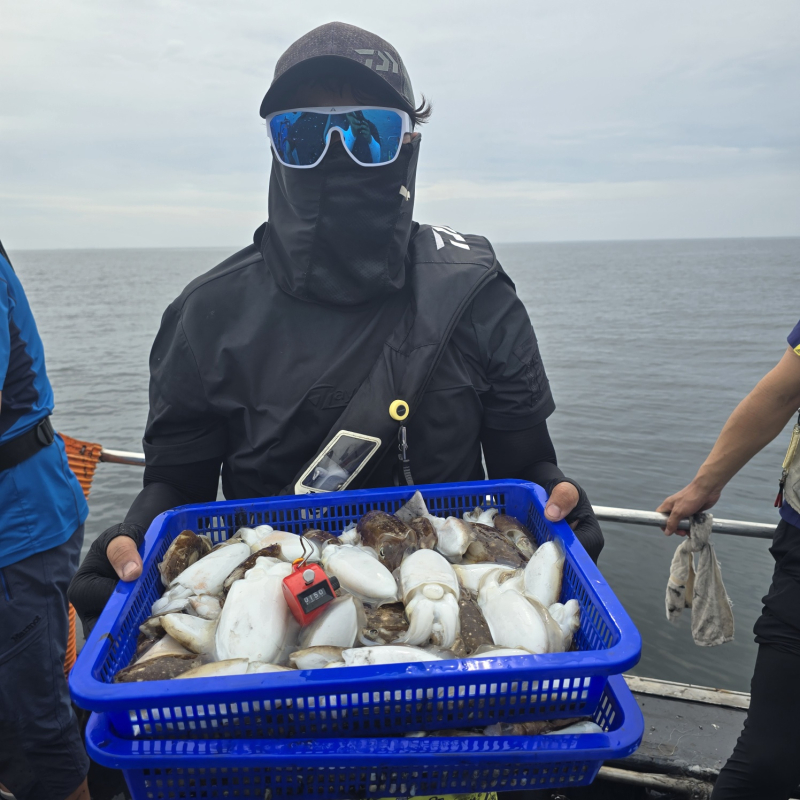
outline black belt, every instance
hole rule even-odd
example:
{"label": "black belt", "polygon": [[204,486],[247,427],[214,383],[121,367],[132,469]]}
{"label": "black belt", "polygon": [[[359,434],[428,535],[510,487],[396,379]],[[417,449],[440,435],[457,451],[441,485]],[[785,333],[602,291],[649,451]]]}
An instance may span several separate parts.
{"label": "black belt", "polygon": [[32,429],[23,434],[0,446],[0,471],[6,470],[18,465],[53,443],[55,434],[50,418],[47,417]]}

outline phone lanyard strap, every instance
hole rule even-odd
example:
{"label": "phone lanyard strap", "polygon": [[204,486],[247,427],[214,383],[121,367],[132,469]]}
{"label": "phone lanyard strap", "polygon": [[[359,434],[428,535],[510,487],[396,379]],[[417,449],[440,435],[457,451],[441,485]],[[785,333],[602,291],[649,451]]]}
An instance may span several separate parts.
{"label": "phone lanyard strap", "polygon": [[414,485],[408,454],[407,431],[405,425],[400,425],[398,432],[398,459],[400,463],[398,473],[395,478],[396,485],[402,485],[403,481],[407,485]]}

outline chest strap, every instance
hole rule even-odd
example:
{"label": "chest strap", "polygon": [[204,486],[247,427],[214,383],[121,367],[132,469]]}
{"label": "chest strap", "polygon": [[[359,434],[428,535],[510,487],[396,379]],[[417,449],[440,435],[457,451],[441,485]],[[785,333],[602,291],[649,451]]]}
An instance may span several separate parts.
{"label": "chest strap", "polygon": [[[460,318],[482,288],[499,275],[503,275],[491,246],[483,237],[462,235],[446,229],[421,226],[410,246],[407,279],[411,285],[411,301],[397,326],[386,341],[377,361],[317,450],[313,458],[306,462],[293,481],[282,493],[291,494],[307,469],[327,448],[339,432],[348,431],[380,439],[380,447],[346,488],[353,489],[363,486],[389,449],[398,446],[398,434],[402,435],[420,405],[426,388]],[[390,410],[398,400],[408,405],[408,413],[400,420]],[[444,241],[440,233],[444,229],[448,238]],[[401,438],[401,466],[404,461]],[[412,481],[409,473],[404,481]]]}
{"label": "chest strap", "polygon": [[50,446],[54,442],[55,433],[49,415],[32,429],[5,443],[0,446],[0,471],[10,469],[25,461],[46,447]]}

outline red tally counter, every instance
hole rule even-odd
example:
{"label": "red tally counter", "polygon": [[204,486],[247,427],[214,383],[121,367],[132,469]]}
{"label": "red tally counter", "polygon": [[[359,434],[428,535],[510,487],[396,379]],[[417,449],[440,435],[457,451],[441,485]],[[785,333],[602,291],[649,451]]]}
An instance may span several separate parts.
{"label": "red tally counter", "polygon": [[315,563],[298,561],[293,564],[293,572],[283,580],[283,592],[288,606],[296,620],[303,626],[308,625],[321,614],[329,602],[335,599],[335,590],[339,588],[339,581],[334,577],[328,578],[321,566]]}

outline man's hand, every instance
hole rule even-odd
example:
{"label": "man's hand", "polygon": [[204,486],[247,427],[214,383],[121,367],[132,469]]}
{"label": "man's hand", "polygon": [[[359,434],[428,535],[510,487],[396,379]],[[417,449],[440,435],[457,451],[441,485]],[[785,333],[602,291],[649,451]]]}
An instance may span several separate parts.
{"label": "man's hand", "polygon": [[675,494],[668,497],[659,505],[655,511],[670,514],[663,530],[667,536],[676,533],[682,536],[688,535],[688,531],[677,529],[680,520],[692,517],[696,513],[707,510],[717,503],[721,494],[721,490],[703,488],[695,480]]}
{"label": "man's hand", "polygon": [[84,560],[72,580],[68,590],[68,598],[76,610],[83,624],[84,634],[88,635],[113,592],[119,578],[126,581],[134,581],[142,572],[142,562],[137,550],[144,539],[144,529],[138,525],[124,523],[107,528],[92,544]]}
{"label": "man's hand", "polygon": [[550,520],[555,522],[563,520],[577,505],[579,498],[579,493],[576,487],[572,483],[564,482],[560,482],[554,487],[551,493],[545,508],[545,516]]}
{"label": "man's hand", "polygon": [[592,509],[591,504],[584,490],[571,481],[563,481],[558,483],[553,487],[544,512],[547,519],[556,522],[565,519],[575,533],[576,538],[580,541],[592,559],[596,562],[603,547],[604,541],[602,531]]}
{"label": "man's hand", "polygon": [[368,123],[364,118],[360,118],[354,114],[347,114],[347,119],[350,125],[350,128],[353,134],[356,138],[368,141],[372,139],[372,133]]}
{"label": "man's hand", "polygon": [[108,544],[106,550],[106,556],[109,562],[121,580],[128,582],[135,580],[142,574],[142,562],[138,552],[137,545],[132,538],[126,535],[119,535]]}

